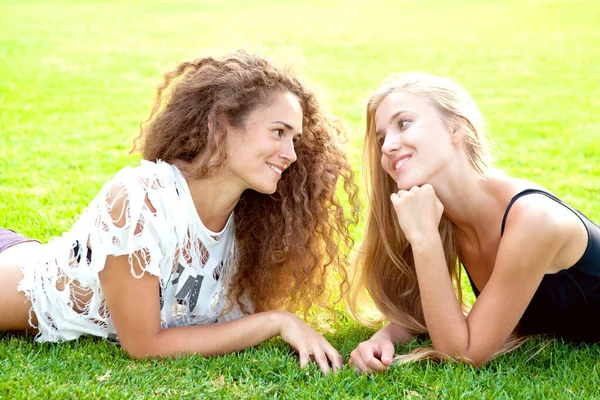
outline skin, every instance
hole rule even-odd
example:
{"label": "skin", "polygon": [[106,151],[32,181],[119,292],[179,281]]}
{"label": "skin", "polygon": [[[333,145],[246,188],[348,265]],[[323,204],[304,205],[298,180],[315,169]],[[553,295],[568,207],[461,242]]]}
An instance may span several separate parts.
{"label": "skin", "polygon": [[[412,248],[426,324],[435,349],[476,366],[484,365],[500,347],[515,328],[544,276],[571,267],[581,258],[587,245],[587,231],[577,216],[566,208],[542,195],[525,196],[514,203],[507,217],[504,235],[500,236],[502,217],[512,197],[525,188],[539,187],[533,183],[510,177],[494,168],[480,175],[472,165],[465,152],[466,133],[459,117],[444,121],[430,101],[400,90],[389,94],[379,106],[375,114],[378,138],[382,146],[382,167],[397,183],[399,191],[389,196],[399,224]],[[446,264],[438,226],[443,213],[455,224],[463,264],[481,293],[468,315],[464,316],[454,292]],[[350,361],[361,372],[378,372],[386,369],[393,351],[392,344],[410,339],[410,334],[398,325],[389,324],[367,341],[362,343],[352,352]],[[407,155],[411,157],[403,164],[397,162]]]}
{"label": "skin", "polygon": [[[159,278],[146,274],[138,279],[131,274],[127,256],[108,256],[105,267],[99,274],[102,289],[122,346],[132,358],[157,357],[170,357],[184,354],[219,355],[239,351],[279,335],[299,353],[301,367],[306,366],[310,358],[326,373],[342,367],[342,358],[326,339],[293,314],[282,311],[260,312],[231,322],[161,329],[159,289]],[[194,203],[202,221],[208,229],[217,232],[223,229],[229,216],[245,190],[251,189],[267,194],[275,192],[282,173],[273,169],[273,165],[283,171],[296,161],[293,142],[301,136],[302,122],[302,110],[297,98],[290,93],[275,94],[272,102],[251,112],[244,127],[239,129],[228,127],[227,142],[228,162],[222,170],[209,179],[188,181]],[[15,290],[22,276],[18,268],[18,256],[12,265],[0,263],[3,276],[1,292],[4,300],[13,305],[26,302],[24,294]],[[28,326],[26,317],[31,304],[26,304],[13,313],[1,308],[0,329],[25,330]],[[117,225],[125,223],[121,204],[113,207],[113,217]],[[4,277],[9,269],[11,282],[4,281]],[[139,265],[134,264],[137,274],[142,273]],[[22,245],[15,245],[15,251]]]}
{"label": "skin", "polygon": [[[29,324],[29,311],[31,304],[23,292],[15,291],[23,276],[19,268],[22,262],[27,262],[33,255],[38,254],[43,245],[37,242],[25,242],[9,247],[0,253],[0,288],[0,330],[19,331],[23,331],[32,330]],[[32,322],[36,323],[35,314]]]}

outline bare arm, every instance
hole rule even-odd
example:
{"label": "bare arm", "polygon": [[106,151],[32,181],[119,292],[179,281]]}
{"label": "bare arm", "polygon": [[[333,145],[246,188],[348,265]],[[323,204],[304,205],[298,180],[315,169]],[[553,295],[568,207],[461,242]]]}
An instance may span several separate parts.
{"label": "bare arm", "polygon": [[311,354],[324,372],[329,371],[328,360],[337,368],[341,367],[342,361],[339,355],[323,337],[295,316],[287,312],[277,311],[262,312],[229,322],[207,325],[190,326],[161,329],[159,291],[159,282],[158,277],[147,274],[138,279],[132,276],[127,256],[109,256],[104,269],[99,274],[104,295],[123,348],[134,358],[153,357],[168,357],[185,354],[198,354],[209,356],[224,354],[242,350],[279,335],[299,352],[301,366],[305,366]]}
{"label": "bare arm", "polygon": [[[186,354],[217,355],[239,351],[279,335],[299,353],[300,364],[303,368],[311,357],[325,373],[330,370],[329,362],[336,369],[342,367],[342,358],[326,339],[293,314],[281,311],[271,311],[259,313],[226,323],[167,328],[161,329],[159,289],[159,278],[145,271],[148,266],[139,264],[148,262],[143,250],[119,256],[108,255],[104,267],[98,274],[105,299],[122,346],[127,353],[134,358],[153,357],[169,357]],[[160,219],[167,216],[160,216],[146,193],[139,190],[129,190],[129,186],[140,185],[140,180],[134,177],[123,183],[116,182],[105,192],[106,204],[100,205],[102,210],[106,207],[110,215],[102,221],[124,237],[123,230],[134,230],[136,235],[149,234],[147,224],[153,222],[151,215]],[[98,236],[107,240],[113,239],[102,229]],[[136,217],[131,217],[131,206],[137,209]],[[140,205],[145,214],[145,220],[139,216]]]}
{"label": "bare arm", "polygon": [[492,275],[466,319],[463,314],[455,295],[447,268],[439,234],[432,229],[412,230],[421,232],[410,239],[412,245],[425,320],[435,349],[473,364],[481,365],[488,361],[515,328],[538,287],[543,277],[565,241],[557,223],[548,216],[547,210],[523,206],[522,202],[513,206],[497,255]]}

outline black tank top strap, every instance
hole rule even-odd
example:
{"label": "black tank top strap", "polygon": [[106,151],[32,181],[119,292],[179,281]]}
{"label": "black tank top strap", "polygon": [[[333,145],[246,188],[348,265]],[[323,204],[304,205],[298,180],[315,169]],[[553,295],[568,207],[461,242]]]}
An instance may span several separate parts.
{"label": "black tank top strap", "polygon": [[480,295],[480,291],[478,289],[475,285],[471,277],[466,268],[464,268],[464,270],[467,276],[473,292],[475,296],[476,297],[478,297]]}
{"label": "black tank top strap", "polygon": [[579,213],[574,209],[555,196],[548,192],[538,189],[526,189],[514,195],[509,204],[505,212],[503,218],[501,226],[501,235],[503,235],[504,230],[507,217],[510,210],[513,204],[520,198],[527,195],[532,194],[541,194],[546,196],[550,198],[568,208],[576,214],[579,215]]}
{"label": "black tank top strap", "polygon": [[600,277],[600,227],[579,211],[552,194],[543,190],[537,189],[526,189],[514,195],[509,203],[503,217],[501,228],[501,236],[503,234],[507,217],[512,205],[521,197],[531,194],[541,194],[555,201],[572,211],[582,222],[588,234],[588,241],[586,249],[580,260],[571,267],[595,276]]}

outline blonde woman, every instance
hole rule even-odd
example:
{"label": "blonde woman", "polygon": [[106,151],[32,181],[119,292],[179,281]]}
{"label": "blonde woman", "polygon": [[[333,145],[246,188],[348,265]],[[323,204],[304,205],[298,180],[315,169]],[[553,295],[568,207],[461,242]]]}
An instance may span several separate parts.
{"label": "blonde woman", "polygon": [[[369,340],[362,343],[352,352],[350,360],[360,372],[384,371],[392,362],[395,343],[408,341],[414,335],[429,332],[434,348],[400,357],[404,359],[451,358],[479,366],[516,344],[519,337],[537,333],[555,334],[571,340],[600,341],[600,331],[597,322],[600,317],[600,227],[584,215],[533,182],[509,176],[491,166],[483,119],[476,104],[464,89],[449,79],[422,74],[395,76],[375,92],[367,106],[367,127],[364,148],[370,202],[363,245],[356,266],[361,276],[360,285],[368,290],[377,307],[389,322]],[[470,312],[465,317],[459,280],[460,263],[465,267],[477,298]]]}

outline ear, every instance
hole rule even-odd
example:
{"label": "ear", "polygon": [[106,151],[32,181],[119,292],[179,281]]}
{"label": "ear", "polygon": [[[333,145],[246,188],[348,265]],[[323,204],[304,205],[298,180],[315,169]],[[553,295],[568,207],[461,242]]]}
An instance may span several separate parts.
{"label": "ear", "polygon": [[207,120],[208,132],[212,132],[214,138],[218,141],[225,136],[226,136],[226,132],[229,128],[229,124],[227,122],[224,117],[214,116],[210,113]]}
{"label": "ear", "polygon": [[456,145],[462,143],[466,135],[465,131],[461,127],[457,127],[452,129],[451,138],[452,143]]}
{"label": "ear", "polygon": [[458,117],[456,120],[452,121],[451,131],[451,140],[454,145],[459,144],[464,141],[467,134],[465,126],[468,122],[462,117]]}
{"label": "ear", "polygon": [[225,117],[221,115],[217,115],[214,111],[211,111],[208,115],[207,121],[207,125],[209,132],[214,132],[212,133],[218,134],[217,130],[221,130],[218,128],[228,127],[228,125],[227,121]]}

